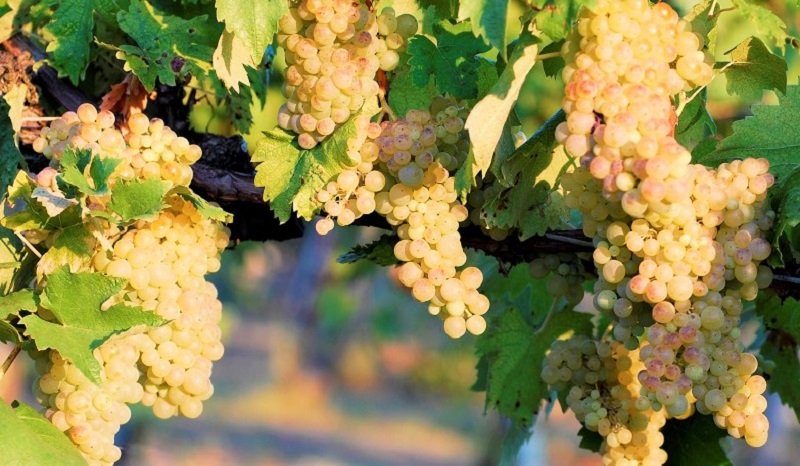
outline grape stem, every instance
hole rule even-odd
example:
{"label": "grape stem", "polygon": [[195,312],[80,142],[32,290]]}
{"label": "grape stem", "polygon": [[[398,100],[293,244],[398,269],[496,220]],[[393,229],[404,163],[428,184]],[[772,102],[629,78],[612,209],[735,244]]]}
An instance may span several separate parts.
{"label": "grape stem", "polygon": [[42,255],[21,233],[17,232],[16,235],[25,246],[35,255],[40,259],[42,258]]}
{"label": "grape stem", "polygon": [[556,311],[556,305],[560,300],[559,296],[553,299],[553,300],[547,315],[538,328],[535,333],[537,334],[542,332],[549,322]]}
{"label": "grape stem", "polygon": [[61,118],[62,117],[48,117],[41,116],[37,117],[25,117],[21,118],[20,122],[31,122],[50,121],[54,121]]}
{"label": "grape stem", "polygon": [[20,352],[22,348],[21,347],[21,343],[18,342],[11,351],[0,368],[0,381],[2,379]]}
{"label": "grape stem", "polygon": [[553,58],[557,58],[562,56],[561,52],[549,52],[551,53],[539,54],[537,56],[537,60],[540,60],[539,61]]}
{"label": "grape stem", "polygon": [[800,278],[796,277],[793,277],[785,275],[773,275],[773,280],[785,281],[786,282],[796,284],[800,284]]}
{"label": "grape stem", "polygon": [[384,115],[388,115],[391,121],[397,120],[397,116],[391,108],[385,98],[386,93],[385,89],[381,88],[378,95],[381,107],[381,114],[379,115],[378,122],[382,121]]}
{"label": "grape stem", "polygon": [[[704,85],[694,91],[691,96],[687,99],[682,100],[678,106],[675,111],[677,116],[680,116],[685,107],[703,91],[707,88],[707,85]],[[734,64],[734,62],[729,62],[717,71],[715,78],[725,72],[725,70]]]}
{"label": "grape stem", "polygon": [[588,240],[583,240],[569,237],[551,233],[546,233],[544,236],[549,239],[560,242],[589,248],[593,247],[592,241]]}

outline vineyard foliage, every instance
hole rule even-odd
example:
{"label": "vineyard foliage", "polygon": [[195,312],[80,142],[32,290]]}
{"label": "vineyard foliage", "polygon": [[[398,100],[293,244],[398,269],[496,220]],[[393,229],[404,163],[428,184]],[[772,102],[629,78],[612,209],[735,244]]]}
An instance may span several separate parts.
{"label": "vineyard foliage", "polygon": [[[14,349],[0,370],[0,380],[19,352],[36,362],[35,407],[9,399],[0,404],[0,464],[114,464],[123,454],[113,436],[131,417],[130,405],[142,403],[158,417],[198,417],[213,391],[211,366],[222,358],[221,305],[207,275],[220,269],[219,253],[235,245],[247,219],[231,215],[214,202],[236,209],[237,195],[221,185],[199,189],[195,170],[211,167],[250,181],[281,225],[306,221],[320,235],[352,224],[384,227],[390,233],[339,258],[342,264],[365,260],[396,268],[399,281],[420,304],[416,311],[456,340],[469,333],[478,357],[476,391],[486,392],[486,406],[510,421],[501,462],[511,465],[537,419],[558,404],[582,421],[581,446],[603,455],[605,464],[725,465],[731,436],[757,448],[767,442],[766,396],[772,392],[799,414],[800,306],[796,300],[800,266],[800,96],[795,59],[800,40],[782,18],[800,14],[800,4],[746,0],[650,2],[646,0],[149,0],[0,1],[0,194],[0,340]],[[209,141],[245,134],[252,163],[209,159]],[[554,102],[535,129],[520,114],[526,102]],[[203,104],[229,124],[213,136],[196,115]],[[755,341],[745,340],[740,327],[751,320],[760,324]],[[480,249],[491,259],[474,262],[468,248]],[[263,124],[265,107],[274,126]]]}

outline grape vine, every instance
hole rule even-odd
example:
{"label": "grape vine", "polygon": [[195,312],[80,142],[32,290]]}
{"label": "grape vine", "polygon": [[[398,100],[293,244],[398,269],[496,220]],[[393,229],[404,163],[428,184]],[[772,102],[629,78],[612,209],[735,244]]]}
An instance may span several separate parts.
{"label": "grape vine", "polygon": [[[0,403],[0,422],[59,447],[59,456],[0,435],[0,447],[16,463],[112,465],[126,456],[115,436],[140,403],[159,418],[198,418],[214,392],[212,368],[223,360],[222,303],[207,276],[222,269],[221,253],[245,240],[279,240],[310,234],[327,235],[349,226],[379,226],[387,235],[340,258],[341,263],[367,260],[394,267],[399,285],[455,339],[473,340],[479,360],[477,390],[486,391],[487,404],[511,421],[508,445],[521,445],[539,413],[558,403],[580,421],[585,445],[614,465],[683,463],[713,466],[729,463],[719,439],[730,436],[756,448],[769,444],[768,396],[772,393],[800,413],[790,374],[800,370],[797,290],[798,226],[800,86],[788,85],[792,61],[785,49],[800,44],[778,13],[748,0],[692,2],[688,9],[646,0],[552,0],[488,4],[484,1],[429,2],[313,0],[185,2],[135,0],[105,5],[68,0],[35,7],[24,2],[0,3],[0,64],[0,131],[0,341],[13,345],[0,377],[21,354],[33,360],[36,374],[32,397],[40,406]],[[737,18],[753,20],[753,37],[731,44]],[[205,106],[214,114],[205,129],[198,119]],[[723,114],[721,102],[750,117]],[[688,439],[678,433],[690,424],[699,434]],[[759,326],[755,341],[742,330]]]}

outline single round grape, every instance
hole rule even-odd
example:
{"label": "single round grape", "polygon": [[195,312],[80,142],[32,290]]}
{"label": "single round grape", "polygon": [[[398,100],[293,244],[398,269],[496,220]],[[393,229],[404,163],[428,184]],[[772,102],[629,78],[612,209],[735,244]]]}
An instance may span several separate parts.
{"label": "single round grape", "polygon": [[446,334],[450,337],[455,339],[459,338],[465,334],[467,330],[467,324],[465,320],[461,317],[450,316],[452,317],[447,317],[444,321],[444,330]]}

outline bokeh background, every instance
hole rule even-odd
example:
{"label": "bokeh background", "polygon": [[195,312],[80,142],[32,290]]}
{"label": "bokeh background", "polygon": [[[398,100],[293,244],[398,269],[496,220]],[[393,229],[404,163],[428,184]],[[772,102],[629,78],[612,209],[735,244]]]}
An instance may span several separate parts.
{"label": "bokeh background", "polygon": [[[244,243],[224,254],[222,271],[214,277],[224,304],[226,355],[213,369],[216,392],[199,420],[174,419],[163,423],[140,407],[118,438],[124,449],[123,466],[145,466],[340,466],[479,466],[497,464],[505,423],[492,411],[484,412],[483,394],[469,390],[475,379],[474,339],[469,336],[455,342],[445,337],[438,322],[397,283],[391,270],[364,262],[353,265],[337,264],[336,258],[354,246],[377,239],[382,232],[374,229],[350,227],[320,238],[310,227],[303,238],[279,243]],[[518,466],[600,465],[600,456],[578,449],[577,420],[557,407],[547,416],[540,416],[531,439],[518,457]],[[771,435],[766,447],[755,451],[738,442],[730,448],[735,465],[797,465],[800,452],[800,427],[794,413],[773,397],[770,402]],[[528,136],[560,106],[561,81],[546,78],[539,64],[525,83],[517,108]],[[709,108],[718,123],[721,136],[730,133],[730,123],[748,114],[747,103],[727,96],[723,77],[709,87]],[[262,131],[272,128],[282,99],[279,91],[283,57],[278,51],[267,105],[253,109],[256,123],[246,142],[253,148]],[[207,89],[206,102],[192,112],[193,127],[219,134],[232,134],[232,127],[217,108],[214,93]],[[31,365],[21,357],[0,385],[0,397],[30,399]],[[721,21],[717,58],[757,31],[744,19]],[[796,2],[777,0],[763,2],[785,19],[792,35],[798,35],[800,16]],[[787,49],[790,83],[796,84],[799,66],[795,49]],[[516,30],[523,5],[512,1],[508,30]],[[693,1],[670,2],[682,13]],[[398,0],[396,9],[406,11],[411,2]],[[776,95],[767,93],[762,100],[775,103]],[[0,359],[9,349],[0,348]]]}

